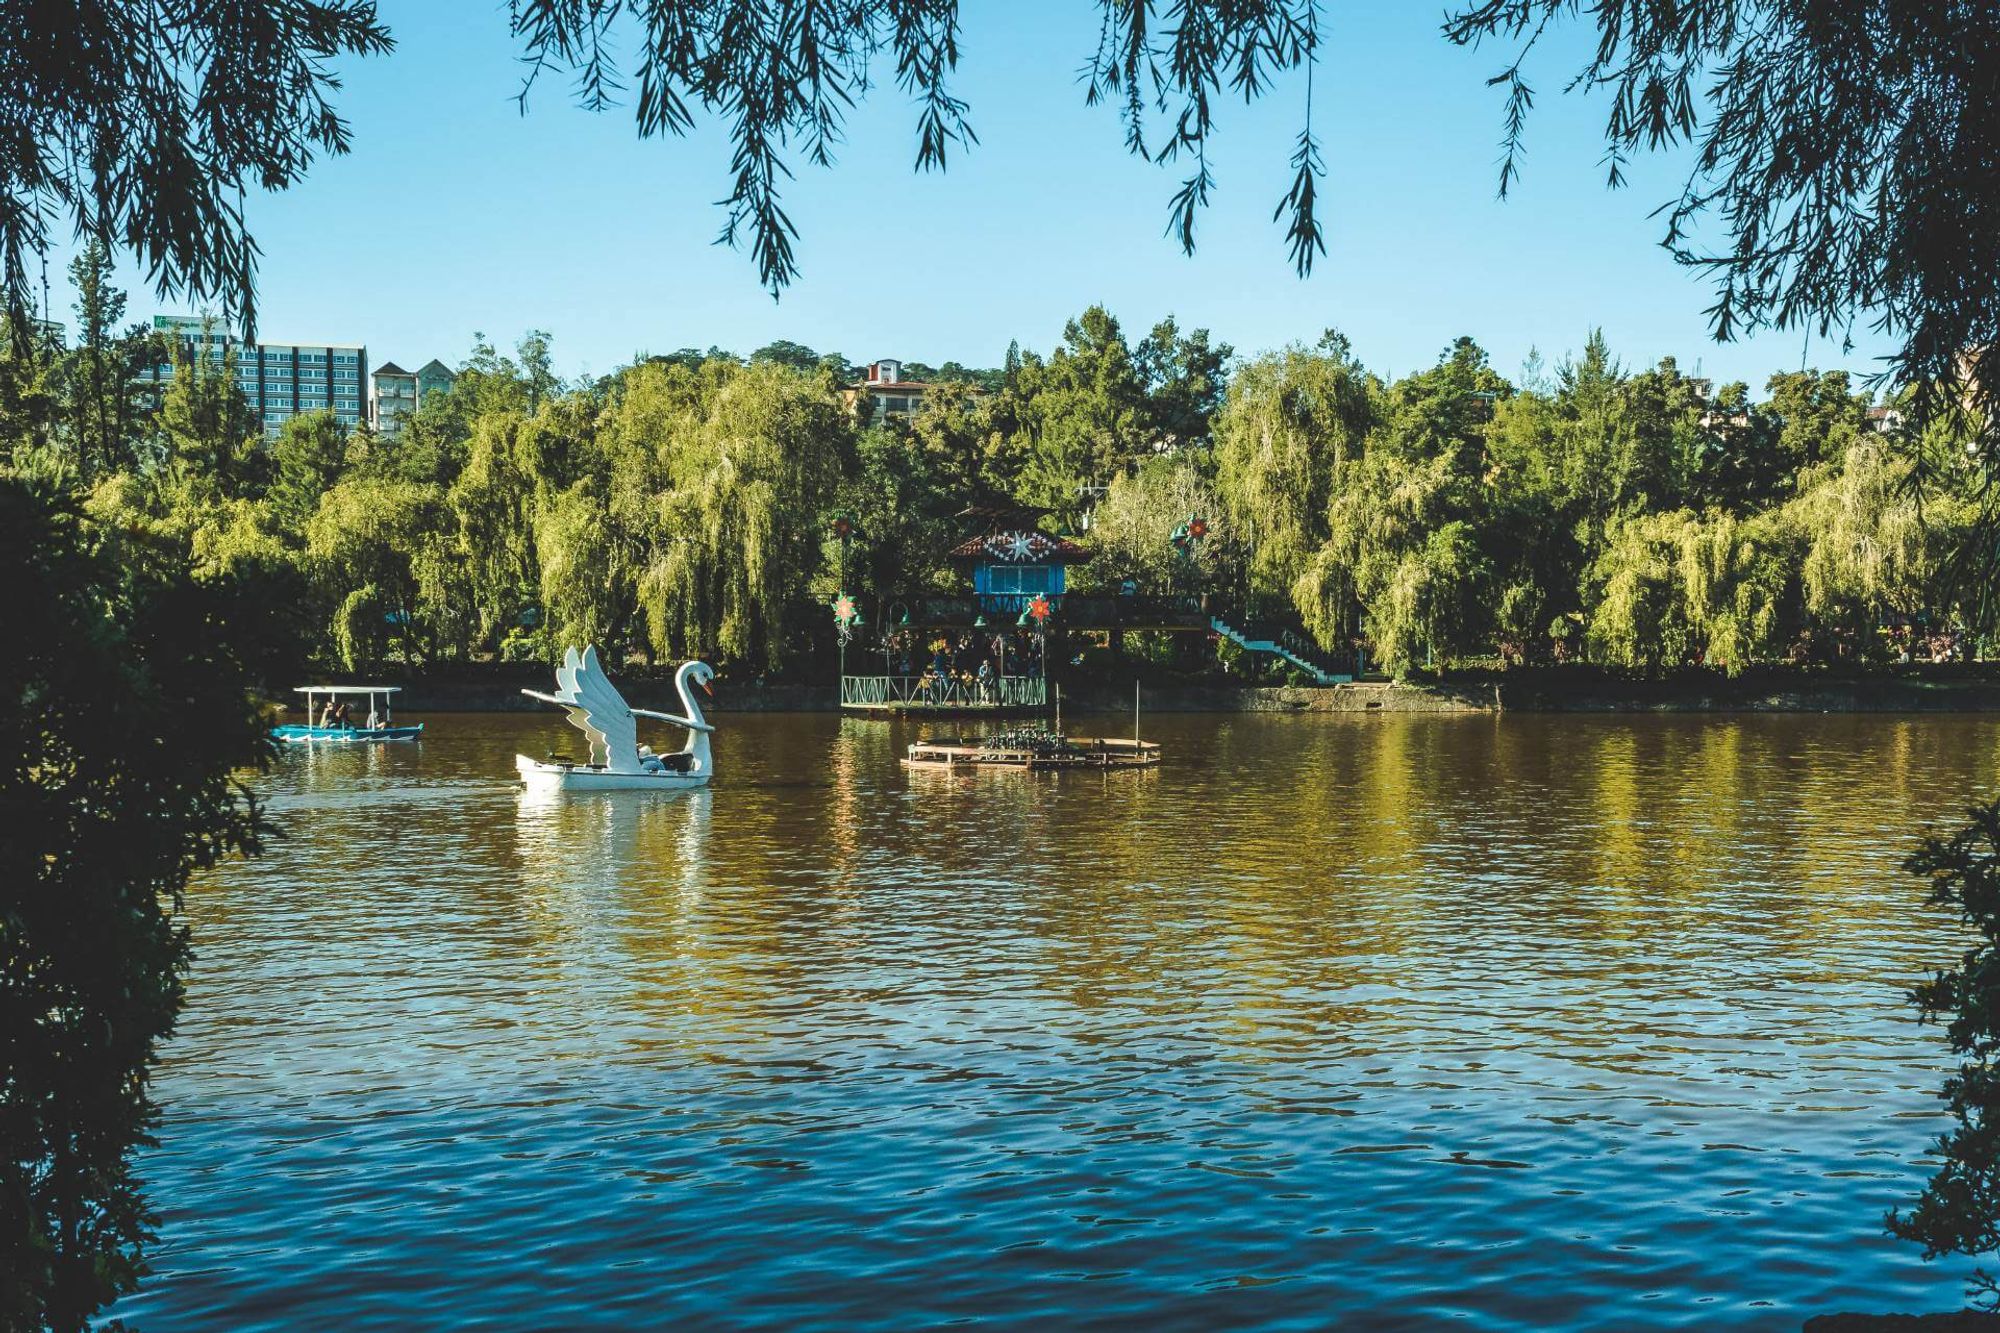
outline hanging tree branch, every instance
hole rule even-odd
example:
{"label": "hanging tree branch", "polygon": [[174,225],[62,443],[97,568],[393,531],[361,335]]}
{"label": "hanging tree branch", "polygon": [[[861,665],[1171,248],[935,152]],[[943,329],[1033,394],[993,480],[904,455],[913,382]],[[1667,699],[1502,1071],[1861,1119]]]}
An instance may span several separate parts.
{"label": "hanging tree branch", "polygon": [[[620,19],[632,20],[644,34],[635,46],[639,133],[685,135],[702,113],[727,123],[734,147],[721,244],[747,244],[765,287],[775,296],[800,275],[793,246],[798,233],[782,202],[782,186],[792,177],[787,154],[798,151],[816,166],[832,165],[847,111],[869,90],[871,65],[885,53],[894,60],[896,87],[918,101],[916,169],[944,170],[951,154],[977,145],[967,105],[950,90],[960,54],[958,0],[512,0],[509,11],[529,67],[523,99],[545,68],[571,70],[579,103],[596,110],[612,103],[624,82],[610,53]],[[1250,103],[1265,95],[1282,74],[1310,67],[1317,53],[1318,15],[1314,0],[1101,0],[1098,41],[1080,76],[1086,104],[1115,103],[1128,152],[1158,165],[1189,158],[1195,167],[1170,198],[1168,231],[1191,254],[1197,218],[1216,188],[1208,153],[1213,98],[1226,89]],[[1302,276],[1326,247],[1315,207],[1324,164],[1310,130],[1310,93],[1305,125],[1292,164],[1292,185],[1279,204],[1292,261]],[[1148,130],[1155,115],[1165,121],[1162,133]]]}
{"label": "hanging tree branch", "polygon": [[0,0],[0,302],[17,339],[25,337],[34,308],[34,263],[58,238],[51,229],[66,221],[71,234],[123,246],[138,260],[162,297],[184,293],[219,300],[226,321],[254,328],[257,248],[241,206],[246,184],[277,191],[298,181],[321,153],[345,153],[350,132],[329,101],[339,84],[327,63],[339,55],[387,53],[392,44],[371,0],[330,0],[202,5],[139,0],[84,0],[56,6],[31,0]]}
{"label": "hanging tree branch", "polygon": [[[1614,186],[1634,154],[1693,148],[1693,161],[1678,197],[1662,206],[1663,243],[1677,260],[1710,276],[1716,296],[1707,313],[1719,340],[1765,327],[1846,338],[1862,323],[1901,342],[1883,378],[1916,386],[1919,419],[1973,408],[1990,421],[2000,370],[2000,149],[2000,8],[1920,0],[1618,0],[1582,7],[1569,0],[1483,0],[1446,20],[1445,35],[1461,45],[1499,38],[1523,42],[1492,83],[1506,89],[1501,190],[1513,185],[1532,93],[1523,68],[1542,31],[1562,20],[1595,22],[1599,42],[1568,87],[1607,96],[1606,159]],[[2000,457],[2000,439],[1987,427],[1987,453]]]}

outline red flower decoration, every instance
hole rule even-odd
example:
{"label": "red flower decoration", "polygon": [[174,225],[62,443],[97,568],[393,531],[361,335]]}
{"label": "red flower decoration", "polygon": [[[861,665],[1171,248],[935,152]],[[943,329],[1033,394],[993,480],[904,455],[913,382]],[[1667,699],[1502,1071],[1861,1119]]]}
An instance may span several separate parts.
{"label": "red flower decoration", "polygon": [[1027,608],[1029,614],[1038,624],[1046,622],[1052,611],[1052,606],[1045,595],[1037,595],[1029,604]]}
{"label": "red flower decoration", "polygon": [[1188,535],[1196,541],[1205,539],[1208,533],[1208,526],[1205,518],[1195,517],[1188,525]]}

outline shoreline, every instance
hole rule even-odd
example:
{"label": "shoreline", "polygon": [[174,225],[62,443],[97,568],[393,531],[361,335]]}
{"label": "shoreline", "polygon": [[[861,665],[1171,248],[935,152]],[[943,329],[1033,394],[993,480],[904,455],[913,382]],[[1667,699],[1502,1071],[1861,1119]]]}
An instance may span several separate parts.
{"label": "shoreline", "polygon": [[[1517,676],[1434,683],[1361,682],[1329,686],[1164,685],[1144,688],[1143,709],[1155,713],[1243,712],[1449,714],[1494,713],[2000,713],[2000,679],[1887,677],[1808,680],[1771,675],[1638,681],[1524,672]],[[543,712],[546,707],[519,694],[521,687],[546,688],[546,669],[534,664],[385,680],[400,685],[398,713]],[[711,712],[838,712],[834,685],[782,684],[719,684]],[[1063,688],[1064,714],[1130,714],[1130,686]],[[628,675],[620,684],[635,707],[677,706],[671,679]]]}

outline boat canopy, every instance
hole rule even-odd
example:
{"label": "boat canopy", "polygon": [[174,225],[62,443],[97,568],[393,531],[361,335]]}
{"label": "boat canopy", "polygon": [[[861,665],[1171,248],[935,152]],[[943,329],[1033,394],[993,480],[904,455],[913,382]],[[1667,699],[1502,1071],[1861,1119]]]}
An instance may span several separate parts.
{"label": "boat canopy", "polygon": [[307,694],[362,695],[391,694],[400,691],[401,687],[397,686],[367,685],[317,685],[311,686],[294,687],[294,692]]}

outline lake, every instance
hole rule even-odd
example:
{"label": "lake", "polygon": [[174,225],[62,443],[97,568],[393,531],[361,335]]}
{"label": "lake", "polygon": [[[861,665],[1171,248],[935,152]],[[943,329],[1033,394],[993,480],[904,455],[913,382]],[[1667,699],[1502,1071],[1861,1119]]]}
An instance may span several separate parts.
{"label": "lake", "polygon": [[723,715],[713,791],[530,799],[513,784],[512,755],[576,746],[558,716],[433,716],[421,743],[290,752],[259,782],[285,838],[198,881],[187,902],[198,950],[188,1009],[156,1082],[167,1120],[142,1169],[163,1222],[150,1279],[112,1312],[147,1330],[738,1327],[913,1329],[958,1321],[1087,1328],[1419,1329],[1794,1328],[1817,1312],[1956,1308],[1969,1263],[1935,1262],[1881,1232],[1882,1213],[1920,1188],[1946,1053],[1902,995],[1966,941],[1896,866],[1922,828],[2000,786],[2000,719],[1956,716],[1175,716],[1144,720],[1168,756],[1157,771],[1061,775],[905,773],[896,760],[918,725],[793,715]]}

